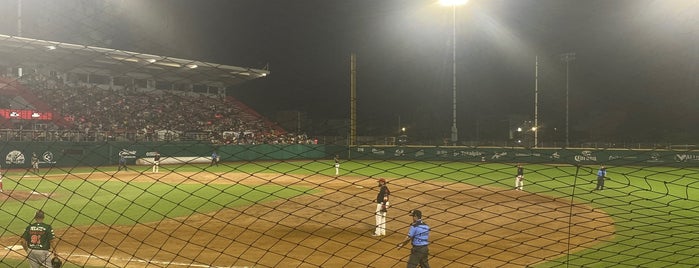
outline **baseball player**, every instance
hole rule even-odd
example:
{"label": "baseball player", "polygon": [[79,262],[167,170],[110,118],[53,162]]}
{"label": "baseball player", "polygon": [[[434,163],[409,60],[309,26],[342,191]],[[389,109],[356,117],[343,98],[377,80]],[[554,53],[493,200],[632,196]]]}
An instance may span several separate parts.
{"label": "baseball player", "polygon": [[376,206],[375,217],[376,225],[375,230],[372,236],[386,236],[386,220],[387,210],[390,204],[389,201],[390,191],[386,185],[386,180],[382,178],[378,180],[379,190],[377,195],[376,202]]}
{"label": "baseball player", "polygon": [[32,153],[31,162],[33,172],[38,173],[39,173],[39,159],[36,154],[37,153]]}
{"label": "baseball player", "polygon": [[152,172],[154,173],[158,173],[159,171],[160,154],[157,152],[155,152],[153,163]]}
{"label": "baseball player", "polygon": [[335,155],[334,159],[334,163],[335,173],[336,176],[339,175],[339,170],[340,166],[339,157],[338,155]]}
{"label": "baseball player", "polygon": [[48,267],[52,267],[50,258],[51,254],[55,255],[56,241],[52,226],[44,223],[44,212],[39,209],[36,213],[34,218],[35,222],[26,227],[21,239],[22,245],[28,255],[27,257],[31,268]]}
{"label": "baseball player", "polygon": [[119,155],[119,162],[118,171],[120,171],[123,169],[126,171],[128,171],[128,168],[126,164],[126,159],[125,154],[124,152],[120,152]]}
{"label": "baseball player", "polygon": [[517,167],[517,172],[515,180],[515,189],[518,190],[523,190],[523,188],[524,170],[522,164],[518,164]]}
{"label": "baseball player", "polygon": [[213,151],[211,157],[211,161],[210,166],[218,166],[219,157],[217,153],[215,152],[217,151]]}

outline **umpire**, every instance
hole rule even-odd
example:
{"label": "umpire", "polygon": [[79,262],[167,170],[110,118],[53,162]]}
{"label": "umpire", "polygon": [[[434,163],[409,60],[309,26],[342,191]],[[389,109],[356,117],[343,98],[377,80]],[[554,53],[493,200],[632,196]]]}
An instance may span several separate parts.
{"label": "umpire", "polygon": [[414,268],[419,266],[423,268],[429,268],[428,259],[429,252],[428,248],[430,227],[422,221],[422,212],[416,209],[411,211],[410,214],[413,218],[413,222],[410,227],[409,232],[405,240],[398,244],[398,248],[402,248],[408,241],[412,241],[412,247],[410,256],[407,264],[407,268]]}

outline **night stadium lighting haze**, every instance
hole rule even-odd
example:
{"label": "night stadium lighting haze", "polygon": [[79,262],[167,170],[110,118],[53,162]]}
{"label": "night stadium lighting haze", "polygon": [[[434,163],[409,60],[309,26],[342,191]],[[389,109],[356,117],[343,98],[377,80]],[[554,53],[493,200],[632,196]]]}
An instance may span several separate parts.
{"label": "night stadium lighting haze", "polygon": [[440,0],[439,3],[444,6],[455,6],[464,5],[470,0]]}
{"label": "night stadium lighting haze", "polygon": [[[229,89],[230,94],[260,113],[270,117],[281,111],[299,112],[309,119],[298,127],[316,135],[347,135],[335,123],[346,119],[349,112],[348,70],[350,53],[357,54],[357,135],[396,135],[399,131],[394,123],[397,117],[411,139],[449,139],[452,114],[452,9],[453,2],[444,0],[256,1],[125,0],[59,1],[23,0],[24,37],[114,49],[193,60],[176,63],[196,74],[207,70],[206,62],[275,70],[274,75]],[[570,142],[610,140],[640,141],[695,140],[699,135],[699,125],[690,123],[699,116],[699,0],[627,0],[605,1],[553,0],[471,0],[457,8],[456,31],[456,65],[459,141],[508,139],[508,134],[533,116],[535,56],[539,57],[539,132],[541,142],[565,142],[566,110],[566,64],[560,61],[560,53],[575,52],[578,58],[570,67]],[[0,1],[0,34],[17,35],[17,1]],[[114,54],[115,59],[128,64],[148,58]],[[532,126],[522,125],[527,132]]]}

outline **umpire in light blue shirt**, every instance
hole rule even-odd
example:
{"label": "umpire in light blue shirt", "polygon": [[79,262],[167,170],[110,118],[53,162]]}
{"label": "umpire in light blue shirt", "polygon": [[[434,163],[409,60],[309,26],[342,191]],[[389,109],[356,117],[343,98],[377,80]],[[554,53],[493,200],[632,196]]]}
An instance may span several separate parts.
{"label": "umpire in light blue shirt", "polygon": [[428,257],[429,250],[428,249],[430,227],[422,221],[422,212],[419,210],[413,210],[409,213],[413,218],[413,222],[410,227],[408,234],[405,240],[397,245],[399,249],[408,242],[411,241],[412,245],[411,253],[407,265],[408,268],[422,267],[423,268],[429,268]]}

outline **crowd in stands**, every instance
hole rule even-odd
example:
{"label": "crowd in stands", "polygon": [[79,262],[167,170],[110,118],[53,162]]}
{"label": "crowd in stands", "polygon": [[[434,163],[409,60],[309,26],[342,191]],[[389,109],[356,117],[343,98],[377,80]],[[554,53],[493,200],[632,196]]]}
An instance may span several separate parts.
{"label": "crowd in stands", "polygon": [[81,84],[70,85],[52,81],[48,82],[26,84],[33,95],[53,109],[53,113],[61,116],[62,123],[49,126],[47,132],[68,130],[74,133],[104,133],[108,136],[114,136],[153,141],[162,140],[183,140],[187,139],[206,140],[222,144],[278,144],[311,143],[310,139],[304,134],[287,133],[276,128],[263,118],[246,113],[227,98],[189,92],[166,90],[145,90],[107,89],[93,85]]}

